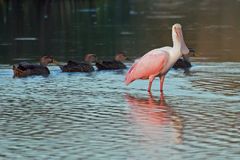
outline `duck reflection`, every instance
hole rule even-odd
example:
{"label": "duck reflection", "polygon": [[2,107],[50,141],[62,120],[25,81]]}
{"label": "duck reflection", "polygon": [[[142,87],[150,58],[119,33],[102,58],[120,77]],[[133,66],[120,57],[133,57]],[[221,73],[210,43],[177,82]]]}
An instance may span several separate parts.
{"label": "duck reflection", "polygon": [[150,92],[148,98],[141,98],[130,95],[129,94],[125,95],[125,99],[129,105],[131,109],[130,111],[130,115],[134,124],[136,124],[138,129],[146,136],[149,137],[156,142],[156,141],[167,142],[173,142],[174,144],[178,144],[182,143],[183,125],[183,121],[181,117],[175,112],[173,108],[166,103],[163,93],[161,94],[160,99],[161,100],[155,100],[151,93]]}

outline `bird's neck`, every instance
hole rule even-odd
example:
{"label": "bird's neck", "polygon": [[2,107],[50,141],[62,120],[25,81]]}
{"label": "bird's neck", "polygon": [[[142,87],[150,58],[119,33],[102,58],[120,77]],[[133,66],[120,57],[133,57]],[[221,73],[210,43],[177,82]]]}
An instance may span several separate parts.
{"label": "bird's neck", "polygon": [[189,49],[187,47],[183,38],[183,37],[178,38],[180,39],[173,38],[173,48],[179,51],[180,51],[181,54],[188,54],[189,53]]}
{"label": "bird's neck", "polygon": [[178,58],[177,59],[181,57],[182,55],[182,45],[180,41],[174,40],[173,43],[172,53],[174,53],[174,57]]}
{"label": "bird's neck", "polygon": [[172,61],[170,62],[172,66],[182,55],[180,48],[179,48],[175,46],[176,47],[173,47],[169,54],[170,54],[171,59],[170,57],[171,60]]}

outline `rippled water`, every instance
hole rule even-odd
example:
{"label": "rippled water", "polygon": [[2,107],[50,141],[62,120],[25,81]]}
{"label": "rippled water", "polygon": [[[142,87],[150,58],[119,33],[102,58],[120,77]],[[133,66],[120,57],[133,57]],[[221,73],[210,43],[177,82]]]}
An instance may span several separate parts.
{"label": "rippled water", "polygon": [[160,98],[158,79],[154,82],[152,96],[146,92],[148,81],[137,81],[126,87],[123,82],[125,71],[97,71],[89,74],[81,73],[61,73],[58,67],[50,65],[51,75],[46,78],[42,77],[12,78],[12,72],[9,65],[2,65],[0,71],[0,155],[0,159],[129,159],[238,159],[240,155],[239,147],[240,141],[240,76],[239,63],[194,62],[190,71],[186,73],[181,70],[171,70],[166,78],[165,85],[164,97]]}

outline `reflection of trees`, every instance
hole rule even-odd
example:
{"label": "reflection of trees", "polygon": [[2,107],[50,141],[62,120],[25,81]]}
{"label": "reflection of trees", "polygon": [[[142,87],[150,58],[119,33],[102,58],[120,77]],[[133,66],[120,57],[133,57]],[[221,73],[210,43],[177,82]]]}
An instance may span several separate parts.
{"label": "reflection of trees", "polygon": [[[82,56],[87,52],[93,52],[99,55],[112,56],[118,51],[126,51],[130,55],[139,55],[153,48],[167,45],[171,45],[171,28],[172,24],[178,22],[182,24],[186,41],[188,45],[205,54],[213,54],[222,55],[230,49],[237,52],[239,49],[237,37],[239,26],[238,17],[232,15],[238,15],[239,11],[238,3],[230,1],[205,0],[201,1],[192,1],[152,0],[132,1],[134,0],[60,0],[56,1],[50,0],[36,0],[32,1],[16,0],[0,0],[0,44],[8,44],[0,46],[1,55],[5,60],[9,60],[15,57],[38,57],[44,54],[51,54],[57,56],[57,58],[66,58]],[[37,37],[38,41],[13,41],[17,37]],[[237,56],[234,51],[223,58]]]}
{"label": "reflection of trees", "polygon": [[196,49],[201,52],[203,56],[209,56],[213,57],[217,56],[220,59],[224,60],[228,59],[235,60],[240,58],[235,52],[239,52],[239,45],[238,41],[240,24],[238,19],[239,11],[239,1],[237,5],[236,1],[231,1],[204,0],[199,6],[199,11],[195,18],[197,18],[199,24],[197,27],[198,32],[196,34]]}
{"label": "reflection of trees", "polygon": [[[151,94],[150,96],[149,94],[149,98],[138,98],[130,95],[126,95],[125,98],[131,108],[131,118],[132,116],[134,122],[139,126],[144,134],[145,135],[157,140],[159,136],[161,139],[162,137],[161,136],[165,137],[166,136],[173,135],[173,139],[174,143],[180,143],[182,142],[183,132],[183,121],[181,117],[174,111],[172,107],[167,104],[163,95],[161,95],[160,101],[156,101]],[[167,132],[163,129],[170,128],[174,129],[170,132],[172,133]],[[164,140],[167,141],[171,141],[171,139],[169,140]]]}
{"label": "reflection of trees", "polygon": [[[25,1],[21,0],[0,0],[0,23],[1,37],[0,42],[4,43],[7,42],[13,44],[4,48],[8,48],[4,53],[9,56],[9,59],[16,57],[38,57],[43,54],[61,55],[66,57],[69,56],[75,56],[82,53],[81,56],[87,52],[94,52],[100,54],[115,54],[116,46],[120,41],[118,41],[116,36],[121,28],[122,25],[126,24],[127,18],[128,20],[129,6],[128,1],[116,0],[117,1],[107,0],[98,1],[94,0],[70,0],[66,1],[62,0],[59,1],[47,0]],[[17,37],[37,37],[38,41],[13,41]],[[111,27],[116,25],[118,27]]]}

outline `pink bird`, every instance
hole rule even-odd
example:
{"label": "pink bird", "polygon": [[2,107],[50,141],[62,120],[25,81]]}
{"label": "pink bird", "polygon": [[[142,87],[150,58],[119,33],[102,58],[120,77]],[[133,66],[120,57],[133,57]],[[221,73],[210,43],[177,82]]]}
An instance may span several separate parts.
{"label": "pink bird", "polygon": [[162,93],[163,89],[163,85],[165,77],[165,76],[170,69],[181,56],[189,54],[189,50],[185,44],[182,32],[182,28],[180,24],[174,24],[172,27],[172,33],[173,47],[168,46],[151,50],[135,62],[129,70],[126,75],[125,80],[126,85],[127,85],[134,81],[138,79],[149,79],[148,92],[151,92],[151,89],[152,83],[156,76],[160,78],[160,90]]}

